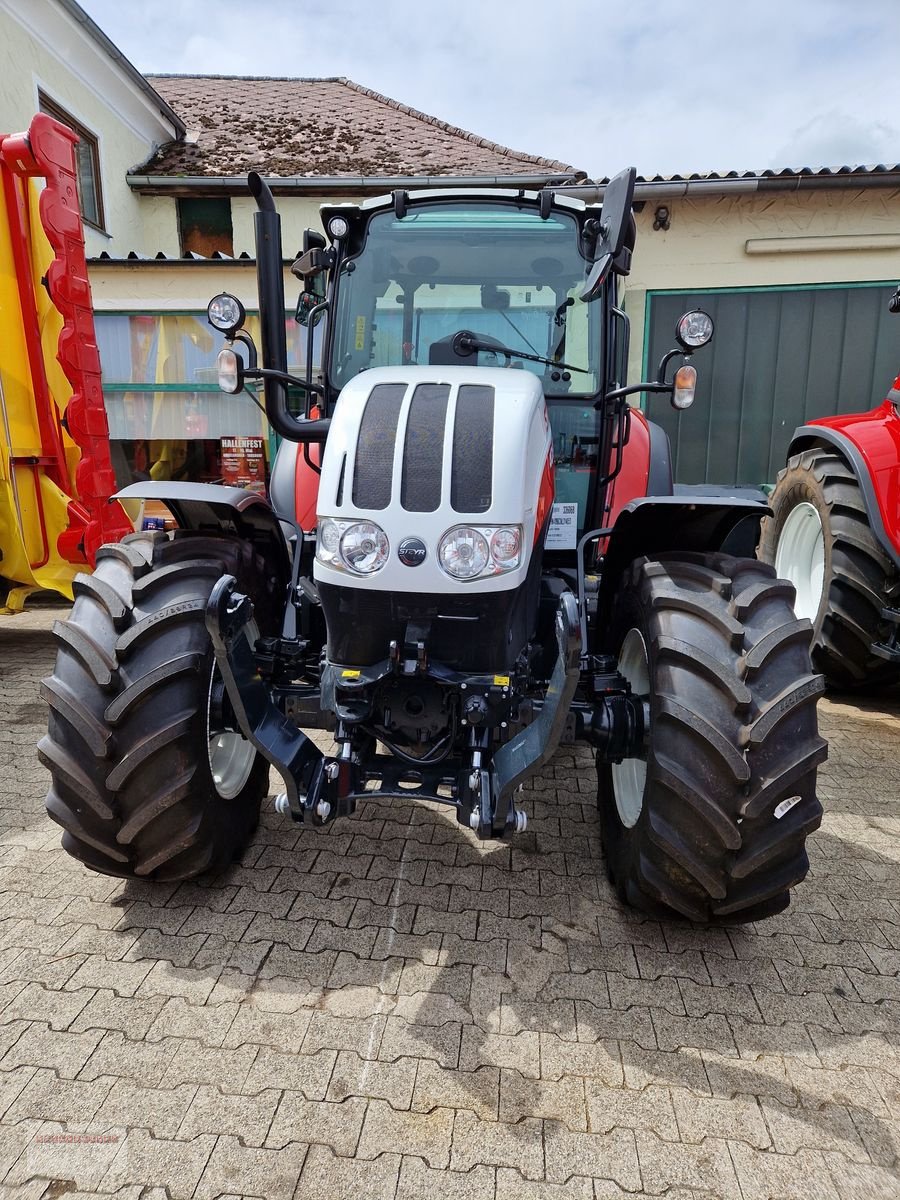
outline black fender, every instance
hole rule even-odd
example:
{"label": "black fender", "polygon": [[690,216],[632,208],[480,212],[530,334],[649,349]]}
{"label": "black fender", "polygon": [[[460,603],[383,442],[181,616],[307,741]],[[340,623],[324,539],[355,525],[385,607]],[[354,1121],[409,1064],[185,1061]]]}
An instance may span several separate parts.
{"label": "black fender", "polygon": [[607,627],[611,602],[623,572],[634,559],[644,556],[651,558],[665,552],[727,553],[740,557],[754,557],[762,518],[771,514],[763,492],[753,489],[715,489],[706,487],[701,490],[680,488],[677,494],[637,498],[623,508],[608,539],[601,567],[596,629],[602,631]]}
{"label": "black fender", "polygon": [[144,481],[129,485],[117,492],[113,498],[118,500],[145,499],[164,503],[181,529],[202,532],[231,534],[253,543],[276,578],[276,585],[283,595],[291,580],[291,558],[279,518],[263,495],[240,488],[218,485],[171,481]]}
{"label": "black fender", "polygon": [[827,426],[811,425],[796,428],[787,452],[788,458],[805,450],[819,448],[833,448],[840,454],[855,475],[864,504],[869,525],[873,535],[898,570],[900,570],[900,555],[886,530],[869,470],[864,458],[854,442],[840,431]]}

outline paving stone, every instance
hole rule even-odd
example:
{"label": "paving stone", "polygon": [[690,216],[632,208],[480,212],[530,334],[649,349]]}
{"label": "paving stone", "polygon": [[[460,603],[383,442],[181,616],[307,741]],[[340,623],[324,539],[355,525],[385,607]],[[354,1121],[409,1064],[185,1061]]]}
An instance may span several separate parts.
{"label": "paving stone", "polygon": [[173,1197],[193,1196],[217,1140],[211,1135],[205,1135],[188,1142],[156,1139],[144,1129],[131,1129],[118,1147],[117,1152],[101,1184],[102,1190],[108,1191],[133,1183],[167,1188]]}
{"label": "paving stone", "polygon": [[377,1057],[387,1018],[377,1015],[368,1017],[336,1016],[326,1012],[314,1012],[302,1044],[304,1054],[312,1054],[323,1048],[338,1050],[353,1050],[366,1059]]}
{"label": "paving stone", "polygon": [[373,1160],[336,1157],[328,1147],[313,1144],[309,1149],[294,1196],[296,1200],[388,1200],[395,1196],[401,1161],[398,1153],[384,1154]]}
{"label": "paving stone", "polygon": [[484,1066],[474,1070],[453,1070],[447,1069],[434,1062],[423,1059],[418,1062],[412,1106],[417,1111],[428,1112],[437,1107],[471,1110],[485,1120],[497,1120],[499,1115],[500,1069],[496,1067]]}
{"label": "paving stone", "polygon": [[[604,1181],[595,1181],[583,1176],[574,1176],[564,1183],[525,1180],[517,1170],[509,1168],[499,1168],[497,1172],[496,1189],[496,1200],[595,1200],[595,1184]],[[613,1184],[621,1196],[628,1195]]]}
{"label": "paving stone", "polygon": [[746,1200],[729,1152],[729,1143],[708,1136],[699,1146],[663,1141],[651,1131],[639,1131],[635,1136],[643,1186],[649,1194],[655,1195],[677,1186],[693,1188],[712,1194],[720,1200]]}
{"label": "paving stone", "polygon": [[282,1094],[275,1090],[264,1091],[252,1096],[227,1094],[217,1088],[204,1085],[198,1088],[176,1135],[179,1139],[190,1140],[200,1134],[209,1133],[233,1135],[249,1146],[263,1146]]}
{"label": "paving stone", "polygon": [[413,1112],[397,1112],[384,1100],[371,1100],[368,1106],[357,1152],[359,1158],[373,1158],[400,1148],[406,1153],[420,1157],[432,1168],[445,1168],[449,1165],[451,1144],[454,1137],[454,1111],[450,1108],[437,1108],[427,1113]]}
{"label": "paving stone", "polygon": [[477,1166],[466,1172],[431,1169],[421,1158],[403,1156],[395,1200],[432,1200],[439,1196],[441,1200],[495,1200],[495,1172],[492,1167]]}
{"label": "paving stone", "polygon": [[191,1038],[198,1040],[211,1047],[221,1046],[238,1011],[238,1003],[223,1003],[209,1006],[189,1003],[180,997],[169,997],[145,1035],[151,1042],[168,1037]]}
{"label": "paving stone", "polygon": [[118,1030],[134,1039],[144,1038],[166,1003],[166,997],[124,997],[106,989],[100,989],[94,993],[70,1026],[75,1031],[94,1030]]}
{"label": "paving stone", "polygon": [[68,1029],[75,1021],[95,994],[92,990],[86,989],[75,992],[48,989],[39,984],[29,984],[18,990],[3,1010],[0,1021],[4,1024],[20,1020],[44,1022],[57,1031]]}
{"label": "paving stone", "polygon": [[[461,1025],[451,1023],[437,1027],[413,1024],[400,1017],[388,1016],[384,1024],[384,1030],[377,1056],[382,1061],[391,1062],[403,1057],[415,1057],[434,1061],[447,1068],[455,1068],[460,1065]],[[481,1063],[474,1063],[472,1069]]]}
{"label": "paving stone", "polygon": [[813,1109],[805,1106],[788,1107],[773,1099],[765,1098],[761,1103],[776,1151],[781,1154],[795,1154],[799,1150],[839,1150],[852,1162],[869,1162],[869,1155],[848,1110],[842,1106],[826,1103]]}
{"label": "paving stone", "polygon": [[[424,1061],[420,1064],[413,1058],[400,1059],[391,1063],[363,1059],[352,1051],[343,1051],[338,1053],[326,1095],[327,1100],[340,1102],[351,1096],[386,1100],[394,1109],[405,1110],[410,1108],[417,1077],[417,1067],[437,1069],[435,1065]],[[443,1104],[450,1103],[444,1098]]]}
{"label": "paving stone", "polygon": [[[233,1021],[227,1022],[226,1029],[220,1044],[227,1048],[235,1048],[249,1043],[290,1054],[299,1052],[313,1015],[310,1011],[284,1012],[273,1011],[258,1004],[245,1003],[237,1007]],[[225,1005],[211,1007],[210,1012],[215,1013]]]}
{"label": "paving stone", "polygon": [[[241,1145],[236,1137],[222,1136],[217,1140],[193,1195],[198,1200],[215,1200],[229,1192],[239,1195],[277,1198],[293,1196],[307,1153],[307,1146],[293,1144],[277,1151]],[[188,1144],[192,1147],[199,1141],[205,1145],[206,1138],[202,1138]]]}
{"label": "paving stone", "polygon": [[[784,1155],[755,1149],[740,1140],[731,1140],[728,1145],[739,1183],[741,1200],[768,1200],[775,1195],[781,1200],[809,1200],[813,1195],[818,1200],[851,1200],[855,1190],[858,1196],[872,1197],[872,1193],[867,1190],[859,1191],[854,1182],[849,1190],[837,1191],[825,1156],[813,1151],[801,1151],[793,1155]],[[858,1163],[850,1164],[840,1155],[841,1163],[853,1168],[848,1174],[858,1180],[863,1169]]]}
{"label": "paving stone", "polygon": [[586,1095],[589,1131],[596,1133],[608,1133],[615,1129],[651,1130],[660,1138],[667,1141],[679,1141],[679,1130],[670,1090],[660,1086],[650,1086],[638,1091],[620,1087],[609,1087],[594,1079],[588,1079],[584,1081]]}
{"label": "paving stone", "polygon": [[174,1088],[158,1088],[126,1079],[117,1079],[112,1085],[103,1104],[94,1117],[93,1125],[98,1128],[144,1128],[159,1139],[174,1139],[199,1088],[194,1084],[182,1084]]}
{"label": "paving stone", "polygon": [[[55,1031],[38,1022],[25,1027],[0,1061],[0,1070],[9,1070],[23,1065],[50,1068],[64,1078],[71,1079],[75,1078],[92,1055],[103,1035],[99,1030],[80,1033],[68,1031]],[[12,1030],[16,1026],[8,1026]]]}
{"label": "paving stone", "polygon": [[457,1110],[455,1115],[450,1166],[453,1171],[467,1171],[476,1166],[514,1167],[527,1179],[541,1179],[544,1175],[544,1155],[542,1121],[535,1119],[526,1119],[514,1125],[480,1120],[474,1113],[464,1110]]}
{"label": "paving stone", "polygon": [[499,1119],[504,1122],[515,1123],[524,1117],[543,1117],[559,1120],[571,1130],[588,1131],[588,1114],[585,1092],[585,1081],[581,1078],[566,1078],[556,1081],[530,1079],[513,1070],[501,1070]]}
{"label": "paving stone", "polygon": [[279,1149],[293,1142],[324,1144],[331,1147],[336,1154],[348,1157],[356,1153],[367,1105],[366,1099],[352,1098],[339,1102],[310,1101],[298,1092],[284,1091],[266,1138],[266,1146]]}
{"label": "paving stone", "polygon": [[178,1039],[177,1047],[167,1066],[160,1085],[164,1087],[174,1087],[184,1082],[217,1086],[230,1091],[240,1091],[258,1052],[257,1046],[249,1045],[233,1049],[211,1048],[198,1041]]}
{"label": "paving stone", "polygon": [[[711,1098],[700,1095],[683,1088],[672,1088],[671,1096],[682,1140],[691,1143],[702,1143],[706,1137],[726,1139],[737,1136],[758,1149],[769,1149],[772,1143],[765,1117],[767,1102],[760,1103],[755,1096],[736,1096],[727,1098],[719,1094]],[[661,1131],[653,1130],[662,1136]]]}
{"label": "paving stone", "polygon": [[463,1026],[459,1064],[462,1071],[476,1070],[481,1064],[518,1070],[521,1074],[533,1078],[540,1078],[540,1034],[533,1031],[526,1031],[513,1035],[488,1033],[475,1026]]}
{"label": "paving stone", "polygon": [[64,1123],[69,1128],[83,1128],[89,1124],[104,1102],[114,1082],[110,1077],[103,1077],[91,1082],[60,1078],[54,1070],[41,1068],[36,1070],[4,1115],[4,1122],[12,1124],[24,1119],[38,1119]]}
{"label": "paving stone", "polygon": [[260,1047],[240,1090],[250,1096],[267,1089],[287,1089],[302,1094],[307,1100],[324,1100],[338,1055],[338,1051],[323,1049],[314,1054],[285,1054],[266,1047]]}
{"label": "paving stone", "polygon": [[631,1130],[617,1129],[607,1134],[574,1132],[555,1121],[545,1121],[544,1128],[547,1181],[564,1183],[574,1175],[610,1179],[633,1191],[641,1187],[641,1176],[635,1144],[635,1135]]}

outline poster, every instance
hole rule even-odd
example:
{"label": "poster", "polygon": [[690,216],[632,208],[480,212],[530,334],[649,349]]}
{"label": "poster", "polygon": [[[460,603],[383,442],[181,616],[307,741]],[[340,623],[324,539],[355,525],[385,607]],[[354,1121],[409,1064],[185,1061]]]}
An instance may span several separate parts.
{"label": "poster", "polygon": [[545,550],[571,550],[577,548],[578,516],[578,505],[574,502],[555,502],[552,508],[551,519],[545,541]]}
{"label": "poster", "polygon": [[263,437],[252,437],[235,436],[220,438],[222,483],[228,486],[239,487],[262,494],[266,494],[266,466]]}

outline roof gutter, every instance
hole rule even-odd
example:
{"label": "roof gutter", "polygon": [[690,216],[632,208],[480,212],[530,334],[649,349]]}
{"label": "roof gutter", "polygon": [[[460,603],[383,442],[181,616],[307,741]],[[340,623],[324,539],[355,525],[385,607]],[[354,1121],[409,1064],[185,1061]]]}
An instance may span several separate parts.
{"label": "roof gutter", "polygon": [[[606,185],[572,181],[572,176],[563,174],[535,174],[530,175],[438,176],[314,176],[266,177],[266,181],[274,194],[385,193],[398,189],[411,190],[439,188],[517,188],[536,190],[548,187],[590,203],[602,200]],[[761,177],[635,182],[634,201],[741,194],[879,188],[900,189],[900,171],[814,175],[766,176]],[[247,194],[246,176],[223,176],[149,175],[133,173],[126,178],[133,191],[149,195]]]}
{"label": "roof gutter", "polygon": [[186,127],[183,121],[160,95],[153,88],[146,79],[80,6],[75,0],[59,0],[60,5],[84,30],[89,37],[101,46],[104,51],[129,77],[136,86],[151,102],[153,106],[173,127],[179,139],[186,135]]}
{"label": "roof gutter", "polygon": [[[408,190],[439,188],[484,188],[509,187],[536,190],[546,187],[564,187],[568,193],[573,174],[544,174],[525,175],[407,176],[322,176],[264,177],[273,194],[311,194],[361,192],[384,193],[399,189]],[[133,173],[127,176],[128,185],[135,191],[148,195],[177,194],[249,194],[246,176],[224,176],[149,175]]]}

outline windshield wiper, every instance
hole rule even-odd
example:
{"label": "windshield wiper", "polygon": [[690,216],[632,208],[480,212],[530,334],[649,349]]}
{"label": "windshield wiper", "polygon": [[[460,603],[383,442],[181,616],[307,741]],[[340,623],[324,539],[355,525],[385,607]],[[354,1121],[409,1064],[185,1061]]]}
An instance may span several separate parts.
{"label": "windshield wiper", "polygon": [[498,343],[490,343],[479,338],[473,333],[464,330],[457,333],[452,339],[451,348],[458,357],[467,357],[480,350],[502,354],[508,358],[518,358],[541,363],[560,370],[566,370],[586,374],[592,373],[589,369],[581,368],[564,362],[506,347]]}

